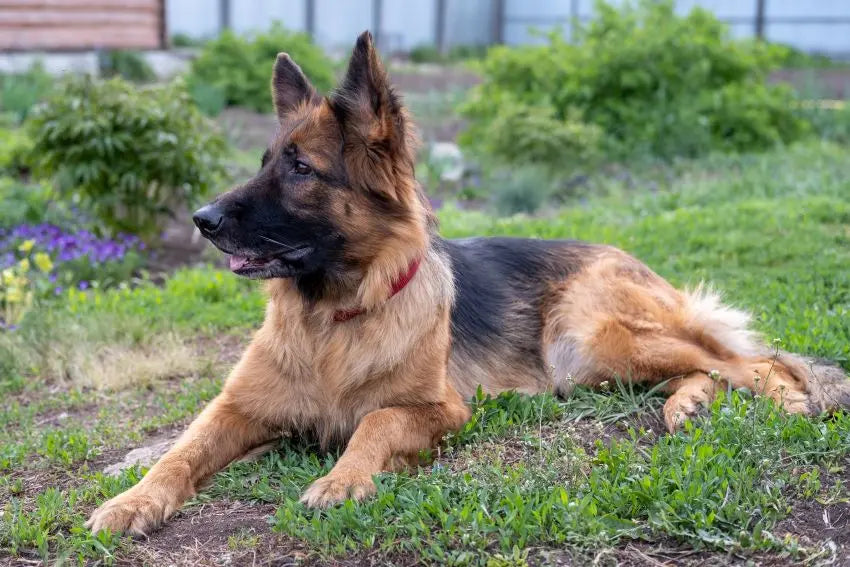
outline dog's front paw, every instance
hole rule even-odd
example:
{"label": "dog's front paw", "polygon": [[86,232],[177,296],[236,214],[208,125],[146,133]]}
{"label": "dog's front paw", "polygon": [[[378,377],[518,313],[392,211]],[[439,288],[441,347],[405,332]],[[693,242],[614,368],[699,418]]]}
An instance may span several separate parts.
{"label": "dog's front paw", "polygon": [[146,536],[176,510],[176,506],[162,501],[154,496],[140,492],[136,492],[132,489],[107,501],[94,511],[85,525],[94,533],[107,528],[114,532],[121,532],[137,536]]}
{"label": "dog's front paw", "polygon": [[348,498],[360,500],[372,495],[377,491],[375,485],[370,474],[356,470],[338,471],[332,470],[329,474],[317,480],[305,491],[300,500],[304,504],[310,507],[326,507],[340,503]]}

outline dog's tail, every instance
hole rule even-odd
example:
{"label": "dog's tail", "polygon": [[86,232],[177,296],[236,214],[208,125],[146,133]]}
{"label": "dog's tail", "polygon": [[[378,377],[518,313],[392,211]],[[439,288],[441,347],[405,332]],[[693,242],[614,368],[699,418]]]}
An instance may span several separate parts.
{"label": "dog's tail", "polygon": [[722,301],[720,295],[708,286],[700,283],[696,288],[684,291],[684,327],[709,336],[715,341],[731,352],[739,356],[754,356],[764,351],[764,347],[757,333],[751,330],[750,325],[751,316],[747,312],[726,306]]}

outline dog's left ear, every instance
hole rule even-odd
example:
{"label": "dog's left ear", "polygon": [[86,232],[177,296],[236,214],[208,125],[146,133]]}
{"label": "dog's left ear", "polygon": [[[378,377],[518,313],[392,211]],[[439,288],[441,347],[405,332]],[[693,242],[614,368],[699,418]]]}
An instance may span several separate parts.
{"label": "dog's left ear", "polygon": [[290,57],[287,53],[279,53],[274,66],[271,88],[273,99],[278,117],[281,121],[290,112],[300,105],[309,101],[316,95],[315,89],[299,67]]}
{"label": "dog's left ear", "polygon": [[362,184],[368,189],[394,199],[398,197],[390,167],[397,168],[400,161],[409,160],[409,148],[407,148],[405,114],[400,98],[395,94],[373,43],[371,34],[367,30],[359,36],[353,51],[345,78],[330,99],[330,104],[342,128],[345,139],[346,160],[349,165],[349,172],[358,178],[358,172],[372,172],[372,179],[363,179]]}

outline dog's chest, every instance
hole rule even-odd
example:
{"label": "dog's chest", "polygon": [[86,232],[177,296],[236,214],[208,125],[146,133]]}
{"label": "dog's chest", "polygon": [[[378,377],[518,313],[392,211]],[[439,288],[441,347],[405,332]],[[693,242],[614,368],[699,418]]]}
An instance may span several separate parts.
{"label": "dog's chest", "polygon": [[286,382],[292,404],[289,410],[292,424],[298,428],[316,429],[321,432],[333,429],[333,436],[347,437],[363,416],[372,411],[395,404],[409,395],[410,386],[400,374],[408,358],[415,355],[414,350],[418,335],[412,332],[406,336],[398,329],[391,329],[386,333],[370,324],[359,324],[356,330],[339,328],[323,334],[316,334],[305,350],[285,356],[287,360],[299,360],[297,372],[293,372],[293,365],[281,366],[281,381]]}

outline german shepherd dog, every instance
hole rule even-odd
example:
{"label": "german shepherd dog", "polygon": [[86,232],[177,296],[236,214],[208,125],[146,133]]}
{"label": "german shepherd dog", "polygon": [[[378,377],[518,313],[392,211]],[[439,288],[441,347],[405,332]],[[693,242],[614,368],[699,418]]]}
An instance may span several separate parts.
{"label": "german shepherd dog", "polygon": [[166,520],[214,474],[232,461],[285,434],[313,434],[322,444],[345,443],[345,450],[330,473],[309,485],[300,500],[309,507],[328,507],[349,498],[362,499],[376,492],[372,475],[417,464],[419,451],[435,447],[447,432],[459,429],[471,415],[465,401],[477,391],[568,394],[575,385],[596,386],[614,379],[662,386],[669,396],[662,411],[669,431],[674,431],[724,388],[748,388],[774,398],[789,412],[817,413],[835,405],[814,386],[811,369],[798,357],[784,353],[772,355],[747,328],[747,314],[724,306],[709,290],[679,291],[635,258],[613,247],[580,242],[501,238],[441,239],[426,196],[413,175],[417,139],[367,32],[358,37],[343,83],[329,96],[321,96],[287,53],[277,56],[271,86],[280,128],[256,176],[197,211],[193,219],[203,235],[230,257],[230,269],[240,276],[267,280],[268,303],[264,322],[217,396],[138,485],[99,506],[87,521],[90,528],[145,534]]}

